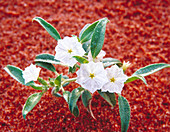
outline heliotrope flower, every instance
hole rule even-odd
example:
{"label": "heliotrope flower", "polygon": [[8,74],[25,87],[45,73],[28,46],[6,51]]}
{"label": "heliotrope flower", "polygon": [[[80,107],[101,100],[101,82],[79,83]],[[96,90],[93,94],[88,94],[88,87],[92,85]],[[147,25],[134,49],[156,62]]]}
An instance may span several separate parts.
{"label": "heliotrope flower", "polygon": [[95,63],[92,61],[87,64],[81,64],[80,69],[76,72],[77,74],[77,78],[76,82],[82,86],[84,88],[88,90],[92,93],[93,93],[97,90],[102,88],[102,87],[108,80],[107,81],[106,71],[105,71],[102,63],[100,62]]}
{"label": "heliotrope flower", "polygon": [[58,40],[58,44],[55,49],[56,53],[55,55],[55,59],[59,60],[63,63],[69,66],[73,67],[77,62],[78,61],[74,58],[72,57],[75,56],[83,56],[85,53],[84,49],[82,48],[82,44],[79,42],[78,41],[77,37],[64,37],[64,39],[62,39]]}
{"label": "heliotrope flower", "polygon": [[[94,60],[96,62],[98,62],[102,61],[103,58],[106,54],[107,53],[103,50],[101,50]],[[88,61],[93,61],[93,57],[92,56],[91,51],[89,51],[88,56]]]}
{"label": "heliotrope flower", "polygon": [[124,82],[126,81],[128,77],[123,73],[123,69],[118,67],[117,65],[113,65],[112,67],[108,68],[106,68],[108,81],[106,84],[105,83],[101,90],[104,92],[108,91],[108,92],[112,93],[114,92],[122,94],[121,93],[121,92],[124,86]]}
{"label": "heliotrope flower", "polygon": [[35,65],[31,64],[30,66],[26,67],[24,71],[21,73],[24,75],[22,75],[25,80],[25,84],[31,81],[37,81],[37,79],[39,76],[39,75],[41,68],[37,68]]}

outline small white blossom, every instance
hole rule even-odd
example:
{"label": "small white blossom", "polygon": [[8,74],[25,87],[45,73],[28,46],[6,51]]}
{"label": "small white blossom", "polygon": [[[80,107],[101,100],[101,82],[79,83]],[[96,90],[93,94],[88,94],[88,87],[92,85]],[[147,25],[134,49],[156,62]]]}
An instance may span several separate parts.
{"label": "small white blossom", "polygon": [[78,61],[74,58],[72,57],[75,56],[83,56],[85,53],[84,49],[82,48],[82,44],[79,42],[78,41],[77,37],[66,37],[63,39],[58,40],[58,44],[55,49],[56,53],[55,55],[55,59],[59,60],[63,63],[69,66],[73,67],[77,62]]}
{"label": "small white blossom", "polygon": [[103,86],[101,90],[104,92],[108,91],[108,92],[112,93],[114,92],[122,94],[121,93],[121,92],[124,86],[124,82],[126,81],[128,77],[123,73],[123,69],[120,68],[116,65],[114,65],[110,68],[106,68],[107,73],[107,77],[109,81]]}
{"label": "small white blossom", "polygon": [[92,93],[93,93],[97,90],[102,88],[102,87],[108,80],[107,81],[106,71],[105,71],[102,63],[100,62],[95,63],[92,61],[87,64],[81,64],[80,69],[76,72],[77,74],[77,78],[76,82],[82,86],[84,88],[88,90]]}
{"label": "small white blossom", "polygon": [[130,66],[131,62],[130,64],[128,60],[128,62],[123,61],[123,66],[122,67],[123,71],[127,71],[125,70]]}
{"label": "small white blossom", "polygon": [[[103,50],[102,49],[96,57],[94,61],[97,62],[103,61],[102,60],[103,58],[106,54],[107,53]],[[93,61],[93,57],[92,56],[91,51],[89,51],[88,56],[88,61]]]}
{"label": "small white blossom", "polygon": [[39,76],[39,75],[41,68],[36,68],[36,66],[32,64],[30,66],[26,67],[24,71],[21,73],[24,75],[22,75],[25,80],[25,84],[31,81],[37,81],[37,79]]}

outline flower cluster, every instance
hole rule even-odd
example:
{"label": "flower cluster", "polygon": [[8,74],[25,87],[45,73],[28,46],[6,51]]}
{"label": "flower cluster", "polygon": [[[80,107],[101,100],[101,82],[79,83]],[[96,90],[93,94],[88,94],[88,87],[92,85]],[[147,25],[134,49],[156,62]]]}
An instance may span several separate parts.
{"label": "flower cluster", "polygon": [[[121,93],[124,83],[127,79],[127,76],[123,73],[123,69],[115,65],[110,68],[108,68],[104,69],[102,62],[101,62],[106,53],[104,52],[106,51],[101,50],[99,54],[93,59],[90,50],[87,57],[88,57],[88,59],[89,63],[80,65],[80,69],[76,72],[77,74],[77,80],[76,82],[78,83],[84,88],[88,90],[92,93],[93,93],[97,90],[107,91],[113,93],[113,92],[120,93]],[[64,63],[68,64],[70,66],[74,66],[77,62],[75,58],[72,57],[76,55],[79,56],[84,56],[85,52],[80,42],[79,43],[77,37],[66,37],[63,39],[58,41],[58,45],[56,46],[56,50],[55,59],[59,60]]]}
{"label": "flower cluster", "polygon": [[[80,69],[76,72],[77,76],[77,78],[76,82],[86,89],[93,93],[97,90],[100,90],[104,92],[109,91],[107,92],[114,93],[121,93],[123,86],[124,88],[124,83],[127,79],[128,78],[123,72],[123,68],[125,67],[127,68],[124,64],[122,68],[120,68],[116,65],[114,65],[109,68],[104,69],[104,66],[102,62],[103,58],[106,54],[105,51],[101,50],[99,54],[93,59],[90,51],[87,56],[85,56],[85,52],[83,48],[82,49],[82,44],[78,41],[77,37],[66,37],[63,39],[58,40],[58,44],[55,49],[56,53],[54,58],[71,67],[73,67],[78,61],[72,56],[79,56],[88,58],[88,63],[80,65]],[[36,68],[35,65],[31,64],[30,66],[26,68],[23,72],[23,78],[25,79],[25,83],[27,83],[30,81],[36,81],[39,75],[40,69],[41,68]]]}

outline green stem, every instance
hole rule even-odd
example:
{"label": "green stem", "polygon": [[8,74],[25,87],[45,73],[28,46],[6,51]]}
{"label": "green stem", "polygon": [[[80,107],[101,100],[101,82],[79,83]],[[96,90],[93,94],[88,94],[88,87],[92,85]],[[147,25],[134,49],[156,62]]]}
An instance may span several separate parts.
{"label": "green stem", "polygon": [[55,73],[58,77],[59,75],[56,70]]}
{"label": "green stem", "polygon": [[77,63],[76,66],[76,67],[80,69],[80,67]]}
{"label": "green stem", "polygon": [[93,118],[93,119],[97,120],[96,119],[92,111],[91,106],[92,98],[89,102],[89,109],[90,113]]}
{"label": "green stem", "polygon": [[77,78],[73,78],[69,79],[66,79],[60,84],[63,85],[68,82],[72,82],[77,80]]}
{"label": "green stem", "polygon": [[71,79],[66,79],[63,81],[68,82],[72,82],[77,80],[77,78],[69,78]]}
{"label": "green stem", "polygon": [[122,96],[120,95],[122,94],[118,93],[117,92],[118,96]]}
{"label": "green stem", "polygon": [[62,85],[60,86],[62,87],[60,87],[62,91],[62,92],[66,92],[65,91]]}

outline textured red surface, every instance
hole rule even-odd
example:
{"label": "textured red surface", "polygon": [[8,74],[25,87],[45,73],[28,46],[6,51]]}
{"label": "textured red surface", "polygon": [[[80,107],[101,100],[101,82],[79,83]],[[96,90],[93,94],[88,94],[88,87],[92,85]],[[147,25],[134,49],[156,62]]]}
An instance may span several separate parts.
{"label": "textured red surface", "polygon": [[[105,43],[103,49],[107,52],[106,56],[128,61],[132,63],[127,72],[129,76],[139,68],[154,63],[170,63],[170,58],[169,54],[170,49],[169,22],[170,2],[167,0],[132,0],[122,1],[100,0],[96,1],[88,0],[84,0],[80,1],[76,0],[71,1],[67,0],[58,0],[28,0],[24,1],[20,0],[1,0],[0,3],[0,87],[0,131],[88,131],[99,131],[103,132],[110,131],[120,131],[120,117],[118,111],[118,105],[113,109],[96,93],[93,94],[92,109],[97,120],[93,119],[83,106],[81,99],[77,102],[80,110],[80,116],[77,118],[70,113],[67,105],[64,99],[53,97],[50,93],[51,89],[43,95],[42,99],[38,104],[27,116],[26,120],[23,119],[21,111],[24,104],[28,96],[37,91],[29,87],[23,86],[13,79],[2,69],[8,64],[14,65],[23,69],[31,64],[37,54],[46,53],[55,54],[54,49],[57,43],[38,23],[32,22],[32,18],[38,16],[43,18],[53,25],[60,33],[62,38],[65,36],[77,35],[85,24],[93,22],[103,17],[107,17],[110,21],[107,25]],[[170,95],[169,87],[170,85],[168,76],[170,73],[170,69],[165,69],[146,77],[148,84],[147,86],[138,80],[125,85],[122,95],[129,100],[131,108],[131,117],[129,129],[130,132],[143,131],[170,131],[170,126],[169,122],[170,118],[170,103],[169,99]],[[46,76],[54,77],[54,73],[44,70],[40,73],[40,77],[47,78]],[[68,69],[56,66],[59,73],[63,72],[67,75]],[[65,88],[70,91],[79,85],[73,83]]]}

